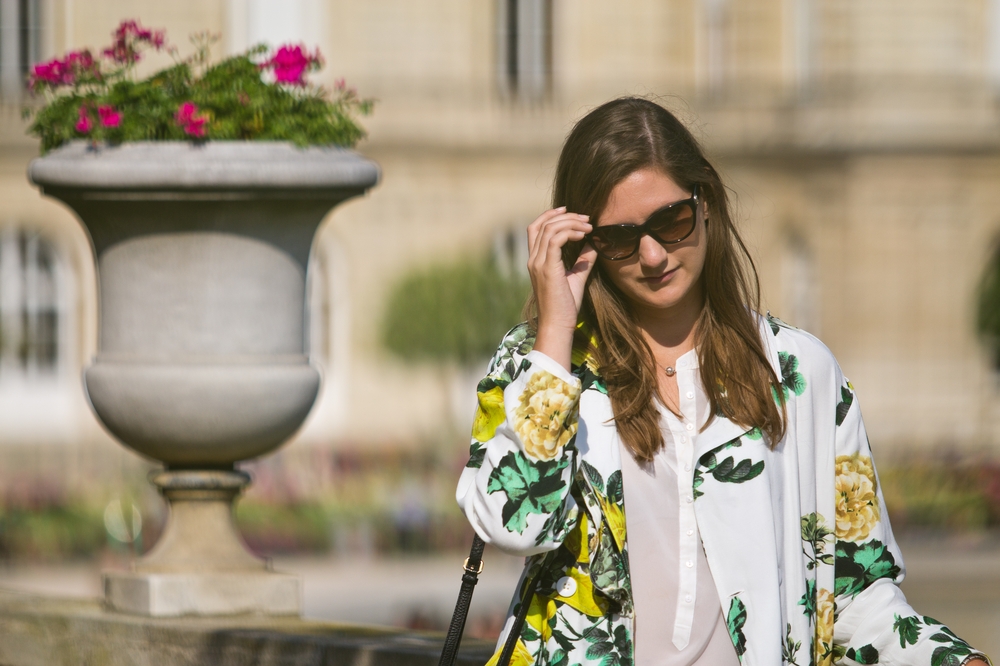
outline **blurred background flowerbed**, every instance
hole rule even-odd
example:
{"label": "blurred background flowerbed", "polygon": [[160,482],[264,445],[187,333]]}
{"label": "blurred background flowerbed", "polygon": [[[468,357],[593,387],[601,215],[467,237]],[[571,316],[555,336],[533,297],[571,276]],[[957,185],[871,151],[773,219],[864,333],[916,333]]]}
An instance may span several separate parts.
{"label": "blurred background flowerbed", "polygon": [[[304,555],[408,557],[440,553],[459,553],[467,548],[473,533],[453,500],[454,487],[465,458],[443,458],[432,450],[388,453],[357,452],[303,457],[282,454],[244,466],[256,479],[248,495],[239,502],[236,514],[239,527],[248,545],[261,556]],[[85,494],[67,495],[57,485],[35,478],[28,488],[6,490],[0,510],[0,558],[10,563],[124,557],[143,552],[156,542],[163,524],[164,505],[154,492],[139,483],[129,492],[109,496],[98,487]],[[882,489],[895,533],[905,539],[1000,540],[1000,463],[931,457],[879,466]],[[133,504],[140,511],[141,527],[134,542],[123,538],[116,519],[121,514],[131,536],[130,508]]]}

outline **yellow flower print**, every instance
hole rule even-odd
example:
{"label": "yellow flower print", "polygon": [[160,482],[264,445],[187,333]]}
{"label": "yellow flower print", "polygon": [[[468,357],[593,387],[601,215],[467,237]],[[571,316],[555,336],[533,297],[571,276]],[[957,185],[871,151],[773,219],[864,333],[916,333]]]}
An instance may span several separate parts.
{"label": "yellow flower print", "polygon": [[837,499],[836,514],[836,537],[840,540],[859,542],[867,538],[871,530],[880,519],[880,506],[876,492],[877,488],[875,475],[870,457],[855,455],[839,455],[836,460],[836,494]]}
{"label": "yellow flower print", "polygon": [[598,494],[599,500],[603,514],[610,528],[612,536],[620,552],[624,547],[626,533],[625,516],[623,510],[616,504],[606,499]]}
{"label": "yellow flower print", "polygon": [[578,404],[579,390],[552,374],[542,370],[532,375],[520,397],[520,403],[515,410],[515,429],[524,444],[526,455],[536,460],[550,460],[556,458],[576,432],[577,426],[575,417]]}
{"label": "yellow flower print", "polygon": [[834,595],[828,590],[820,588],[817,592],[816,640],[815,645],[816,658],[815,663],[819,666],[830,666],[833,662],[833,644],[835,601]]}
{"label": "yellow flower print", "polygon": [[543,643],[547,642],[551,635],[551,626],[550,622],[557,612],[557,607],[555,602],[551,599],[535,594],[531,600],[528,611],[525,617],[525,623],[540,635]]}
{"label": "yellow flower print", "polygon": [[[534,658],[528,650],[523,641],[520,638],[516,641],[514,649],[509,662],[509,666],[531,666],[534,662]],[[485,665],[486,666],[496,666],[502,653],[502,645]]]}
{"label": "yellow flower print", "polygon": [[472,437],[481,442],[486,442],[493,438],[496,428],[505,420],[504,395],[501,387],[496,386],[489,390],[478,394],[478,405],[473,424]]}
{"label": "yellow flower print", "polygon": [[599,598],[595,595],[592,581],[589,574],[574,566],[564,572],[565,577],[572,579],[576,583],[575,588],[569,596],[555,596],[556,599],[584,614],[591,617],[602,617],[608,612],[608,603],[603,599]]}

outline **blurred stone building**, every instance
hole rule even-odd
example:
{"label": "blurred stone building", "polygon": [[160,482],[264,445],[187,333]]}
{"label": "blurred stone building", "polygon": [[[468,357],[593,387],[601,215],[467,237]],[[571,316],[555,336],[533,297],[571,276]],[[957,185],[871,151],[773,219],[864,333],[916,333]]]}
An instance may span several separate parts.
{"label": "blurred stone building", "polygon": [[367,196],[338,208],[319,233],[311,277],[311,351],[325,370],[322,394],[296,445],[369,446],[442,441],[453,426],[448,370],[409,366],[386,355],[378,342],[383,303],[395,280],[416,267],[488,250],[501,237],[519,238],[524,226],[546,207],[558,149],[575,119],[604,100],[627,93],[654,97],[686,118],[728,177],[748,241],[757,257],[767,308],[787,321],[817,334],[831,347],[859,392],[873,445],[882,452],[995,448],[1000,442],[996,367],[977,342],[974,329],[976,282],[994,253],[1000,229],[1000,0],[619,0],[174,0],[0,0],[0,446],[43,444],[78,447],[107,441],[86,405],[79,374],[96,347],[96,288],[89,239],[67,209],[43,197],[25,181],[26,164],[38,152],[20,117],[24,76],[32,63],[81,47],[101,48],[120,19],[137,18],[147,27],[164,28],[184,52],[186,35],[204,30],[223,34],[218,55],[261,42],[318,44],[328,63],[318,79],[328,84],[341,77],[379,102],[360,151],[381,163],[384,182]]}

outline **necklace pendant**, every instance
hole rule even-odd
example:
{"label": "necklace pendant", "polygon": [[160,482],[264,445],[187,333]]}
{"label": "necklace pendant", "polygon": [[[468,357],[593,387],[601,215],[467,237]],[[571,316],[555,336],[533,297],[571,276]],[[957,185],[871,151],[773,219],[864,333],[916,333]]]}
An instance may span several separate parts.
{"label": "necklace pendant", "polygon": [[675,375],[675,368],[669,366],[665,368],[665,374],[669,377],[671,377]]}

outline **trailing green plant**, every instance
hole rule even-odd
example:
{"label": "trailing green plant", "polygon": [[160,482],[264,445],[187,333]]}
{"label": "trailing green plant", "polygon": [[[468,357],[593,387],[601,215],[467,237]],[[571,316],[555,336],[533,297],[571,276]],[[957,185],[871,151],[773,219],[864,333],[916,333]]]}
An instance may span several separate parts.
{"label": "trailing green plant", "polygon": [[[135,21],[124,21],[113,33],[115,42],[96,57],[86,49],[34,66],[28,84],[38,102],[25,106],[25,117],[34,117],[28,131],[40,139],[43,154],[75,138],[114,144],[131,141],[192,140],[263,140],[290,141],[300,146],[315,145],[353,146],[366,135],[356,116],[370,114],[374,101],[362,98],[340,79],[331,91],[308,82],[305,74],[319,70],[324,65],[319,51],[309,52],[300,45],[284,45],[272,53],[262,44],[213,64],[209,62],[210,48],[217,38],[204,33],[192,37],[196,52],[181,60],[177,49],[167,44],[164,31],[147,30]],[[169,52],[175,64],[137,81],[134,66],[148,50]]]}
{"label": "trailing green plant", "polygon": [[392,353],[406,360],[469,363],[489,358],[505,332],[521,321],[521,311],[531,289],[529,279],[515,271],[503,271],[492,261],[463,260],[457,263],[434,266],[417,270],[403,277],[391,292],[382,327],[382,343]]}

